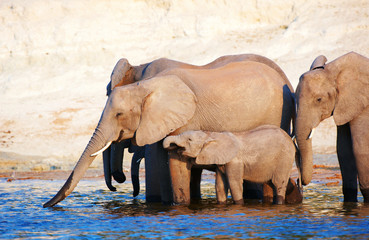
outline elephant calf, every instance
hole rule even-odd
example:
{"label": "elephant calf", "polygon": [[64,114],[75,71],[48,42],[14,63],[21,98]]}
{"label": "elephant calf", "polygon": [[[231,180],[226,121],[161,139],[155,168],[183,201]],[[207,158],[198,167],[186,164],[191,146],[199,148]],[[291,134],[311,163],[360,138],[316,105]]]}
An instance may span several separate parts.
{"label": "elephant calf", "polygon": [[259,183],[267,183],[275,188],[277,204],[284,204],[287,185],[294,160],[296,156],[296,148],[289,135],[278,127],[270,125],[265,125],[256,128],[250,131],[235,133],[227,132],[217,133],[219,132],[188,131],[178,135],[166,137],[163,143],[165,149],[176,149],[181,156],[192,158],[195,164],[204,165],[217,164],[216,185],[216,189],[217,199],[219,203],[224,203],[227,197],[228,187],[229,186],[233,200],[237,204],[243,204],[243,180],[246,180]]}

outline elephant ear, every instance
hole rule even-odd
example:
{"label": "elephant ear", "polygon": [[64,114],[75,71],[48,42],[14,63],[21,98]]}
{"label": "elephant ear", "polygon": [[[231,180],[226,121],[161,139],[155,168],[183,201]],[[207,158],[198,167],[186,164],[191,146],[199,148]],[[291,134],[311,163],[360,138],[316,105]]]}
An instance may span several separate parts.
{"label": "elephant ear", "polygon": [[236,136],[231,133],[224,132],[220,133],[213,132],[209,136],[208,140],[205,143],[202,149],[199,154],[195,160],[196,164],[205,165],[214,164],[219,165],[223,165],[229,162],[236,157],[240,149],[240,144]]}
{"label": "elephant ear", "polygon": [[321,55],[317,57],[316,58],[313,62],[310,68],[310,71],[313,70],[320,68],[324,68],[326,61],[327,63],[327,58],[323,55]]}
{"label": "elephant ear", "polygon": [[135,135],[137,145],[141,146],[154,143],[162,139],[175,130],[185,125],[194,115],[196,108],[196,97],[192,90],[178,77],[174,75],[168,75],[153,78],[141,81],[139,84],[143,86],[148,93],[142,104],[142,109],[141,120]]}
{"label": "elephant ear", "polygon": [[337,78],[336,82],[337,90],[337,96],[336,103],[333,115],[335,123],[339,126],[351,121],[357,116],[366,108],[369,106],[369,59],[357,54],[352,53],[342,57],[347,59],[341,59],[339,58],[330,64],[344,65],[344,67],[340,69],[340,73]]}
{"label": "elephant ear", "polygon": [[123,58],[116,63],[111,75],[111,80],[108,85],[107,88],[107,95],[110,95],[110,93],[115,87],[120,86],[126,85],[134,82],[133,77],[133,68],[129,63],[127,59]]}

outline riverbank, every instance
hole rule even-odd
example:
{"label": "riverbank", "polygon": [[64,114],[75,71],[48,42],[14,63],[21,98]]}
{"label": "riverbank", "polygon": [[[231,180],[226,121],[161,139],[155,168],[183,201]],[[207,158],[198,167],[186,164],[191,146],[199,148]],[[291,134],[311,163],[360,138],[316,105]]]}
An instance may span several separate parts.
{"label": "riverbank", "polygon": [[[65,180],[68,178],[71,171],[59,170],[54,170],[52,171],[38,171],[18,172],[14,171],[0,172],[0,179],[5,179],[9,182],[27,180]],[[321,184],[329,186],[333,186],[341,184],[342,179],[340,171],[338,166],[332,165],[318,164],[320,165],[314,164],[313,177],[312,183]],[[104,174],[102,169],[89,169],[85,174],[83,178],[85,180],[104,180]],[[205,170],[202,175],[202,179],[210,180],[215,179],[215,173]],[[144,183],[145,179],[144,180],[145,172],[141,167],[140,172],[140,179],[141,183]],[[124,172],[127,178],[127,181],[130,182],[131,178],[129,169],[125,168]],[[292,179],[297,179],[298,174],[296,168],[294,168],[291,175]],[[113,182],[114,185],[118,185],[119,183]]]}

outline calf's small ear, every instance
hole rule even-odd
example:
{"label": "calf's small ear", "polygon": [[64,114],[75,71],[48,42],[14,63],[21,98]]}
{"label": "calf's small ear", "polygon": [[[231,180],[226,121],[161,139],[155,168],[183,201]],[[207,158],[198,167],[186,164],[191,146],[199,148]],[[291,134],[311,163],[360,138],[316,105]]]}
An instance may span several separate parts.
{"label": "calf's small ear", "polygon": [[216,132],[210,134],[209,139],[205,143],[201,151],[195,160],[196,164],[205,165],[214,164],[219,165],[223,165],[229,162],[236,157],[240,148],[240,144],[237,139],[233,134],[229,133],[214,133]]}

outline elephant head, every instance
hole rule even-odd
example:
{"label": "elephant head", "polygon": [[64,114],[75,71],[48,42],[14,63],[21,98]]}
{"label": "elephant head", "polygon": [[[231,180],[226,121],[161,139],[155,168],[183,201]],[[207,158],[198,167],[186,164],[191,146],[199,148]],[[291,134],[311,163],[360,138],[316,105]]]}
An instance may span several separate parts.
{"label": "elephant head", "polygon": [[115,88],[109,97],[99,122],[92,137],[85,150],[67,181],[55,197],[45,204],[44,207],[52,206],[63,200],[67,196],[71,193],[97,154],[101,153],[113,142],[118,142],[126,139],[133,138],[139,146],[154,143],[162,139],[170,133],[186,124],[191,119],[195,112],[196,106],[196,97],[190,88],[180,80],[177,76],[169,75],[141,81],[137,83]]}
{"label": "elephant head", "polygon": [[237,139],[233,134],[224,132],[224,133],[211,132],[195,131],[188,131],[178,135],[170,136],[166,137],[163,143],[164,148],[169,149],[177,148],[179,153],[183,155],[191,158],[195,158],[195,163],[201,165],[208,165],[212,164],[223,165],[231,161],[235,157],[236,157],[240,148],[240,145]]}
{"label": "elephant head", "polygon": [[369,104],[369,59],[366,58],[356,53],[352,52],[338,58],[330,63],[326,64],[327,59],[323,56],[317,57],[313,63],[309,71],[305,73],[301,76],[296,90],[297,108],[298,108],[296,126],[296,137],[301,154],[302,164],[302,183],[305,185],[311,181],[312,177],[313,158],[312,149],[312,134],[321,121],[333,115],[335,123],[339,126],[348,123],[362,112]]}

